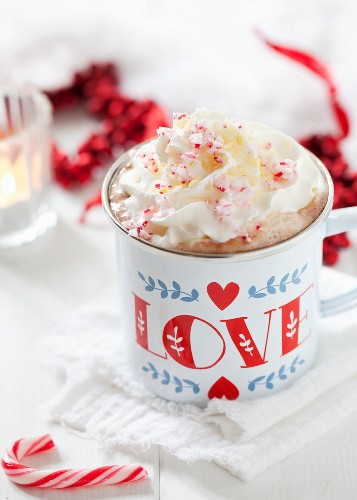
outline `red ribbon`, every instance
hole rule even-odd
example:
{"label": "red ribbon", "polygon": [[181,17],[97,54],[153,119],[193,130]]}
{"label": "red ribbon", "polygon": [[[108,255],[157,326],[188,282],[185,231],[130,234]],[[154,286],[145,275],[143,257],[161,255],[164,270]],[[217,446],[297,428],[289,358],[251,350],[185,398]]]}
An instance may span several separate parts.
{"label": "red ribbon", "polygon": [[350,128],[348,114],[342,105],[341,105],[337,96],[337,89],[332,76],[328,68],[313,56],[305,52],[276,44],[267,39],[262,33],[258,31],[257,34],[268,47],[290,59],[297,62],[319,76],[326,83],[330,98],[330,103],[338,124],[341,130],[341,135],[337,138],[340,140],[348,136]]}
{"label": "red ribbon", "polygon": [[[333,208],[340,208],[357,205],[357,174],[350,171],[340,146],[340,142],[348,135],[350,128],[348,115],[346,111],[339,101],[337,95],[337,89],[329,70],[325,65],[309,54],[298,50],[276,44],[267,39],[260,31],[258,35],[268,47],[288,58],[295,61],[308,69],[321,78],[327,86],[330,98],[330,103],[340,129],[340,134],[334,136],[325,134],[315,135],[310,136],[301,140],[300,143],[321,159],[328,169],[334,182],[335,192],[334,203]],[[341,249],[348,247],[350,243],[346,233],[324,238],[323,249],[324,262],[329,265],[335,264],[338,259],[338,254]]]}

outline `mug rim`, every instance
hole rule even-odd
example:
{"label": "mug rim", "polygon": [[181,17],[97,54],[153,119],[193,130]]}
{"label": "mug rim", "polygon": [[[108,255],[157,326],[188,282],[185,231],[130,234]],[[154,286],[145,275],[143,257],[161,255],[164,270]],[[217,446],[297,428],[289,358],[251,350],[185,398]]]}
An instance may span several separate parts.
{"label": "mug rim", "polygon": [[330,174],[326,167],[319,158],[310,151],[306,150],[313,160],[316,165],[320,168],[326,180],[328,188],[328,197],[324,208],[317,218],[308,226],[297,234],[290,238],[279,243],[262,248],[242,252],[214,254],[204,253],[206,254],[184,251],[162,247],[142,239],[138,237],[129,235],[127,230],[115,217],[110,207],[109,195],[109,191],[112,181],[119,171],[127,165],[130,158],[130,152],[155,139],[151,138],[134,146],[126,151],[118,157],[108,171],[104,179],[102,187],[102,205],[107,216],[121,231],[123,236],[130,238],[132,243],[149,252],[169,254],[186,259],[190,257],[194,259],[230,261],[242,261],[255,260],[279,253],[297,245],[308,237],[324,223],[332,209],[334,193],[334,185]]}

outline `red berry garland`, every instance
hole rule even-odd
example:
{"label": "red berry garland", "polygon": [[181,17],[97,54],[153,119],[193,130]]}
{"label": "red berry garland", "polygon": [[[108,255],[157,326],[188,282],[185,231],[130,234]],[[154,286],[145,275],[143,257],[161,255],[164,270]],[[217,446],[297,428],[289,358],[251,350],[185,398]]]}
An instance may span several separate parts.
{"label": "red berry garland", "polygon": [[[258,33],[268,47],[285,56],[301,64],[319,76],[326,83],[329,93],[331,106],[340,129],[339,133],[335,136],[329,135],[313,135],[301,140],[300,143],[316,155],[325,165],[329,171],[333,180],[335,192],[333,208],[340,208],[357,205],[357,172],[351,172],[340,148],[341,141],[349,134],[349,121],[347,113],[338,100],[336,87],[330,74],[327,68],[315,58],[306,53],[272,43]],[[350,246],[350,242],[345,232],[331,237],[325,238],[323,246],[323,257],[326,264],[332,265],[336,263],[338,259],[338,253],[340,249]]]}
{"label": "red berry garland", "polygon": [[[340,147],[340,141],[333,137],[328,135],[315,135],[301,141],[303,145],[321,159],[328,169],[334,182],[334,187],[335,191],[333,208],[340,208],[357,205],[357,172],[349,172],[347,163],[344,159]],[[324,239],[323,249],[324,261],[327,264],[332,265],[336,263],[338,259],[338,251],[351,245],[346,233],[341,233]]]}
{"label": "red berry garland", "polygon": [[99,167],[106,165],[117,154],[116,150],[129,147],[156,135],[156,129],[160,126],[168,126],[166,111],[152,100],[139,101],[130,98],[121,93],[117,87],[119,79],[117,72],[113,64],[106,63],[92,65],[87,69],[75,74],[70,85],[47,94],[53,105],[55,112],[61,109],[83,104],[88,112],[98,117],[101,121],[100,131],[92,135],[80,146],[76,157],[72,160],[55,145],[53,147],[53,167],[55,180],[64,187],[68,188],[85,183],[92,179],[94,170]]}

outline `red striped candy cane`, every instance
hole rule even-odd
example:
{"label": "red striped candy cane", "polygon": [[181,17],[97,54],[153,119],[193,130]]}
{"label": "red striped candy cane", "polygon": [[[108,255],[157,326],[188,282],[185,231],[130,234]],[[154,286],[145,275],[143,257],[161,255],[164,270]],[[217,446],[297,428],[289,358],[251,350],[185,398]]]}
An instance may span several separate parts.
{"label": "red striped candy cane", "polygon": [[148,478],[147,471],[139,465],[126,465],[120,466],[116,465],[99,467],[94,469],[65,469],[52,471],[35,469],[22,464],[21,460],[27,456],[42,452],[54,448],[55,445],[48,433],[38,437],[20,439],[14,443],[12,447],[8,448],[2,458],[2,467],[5,473],[10,480],[20,485],[33,487],[57,489],[117,484],[141,480]]}

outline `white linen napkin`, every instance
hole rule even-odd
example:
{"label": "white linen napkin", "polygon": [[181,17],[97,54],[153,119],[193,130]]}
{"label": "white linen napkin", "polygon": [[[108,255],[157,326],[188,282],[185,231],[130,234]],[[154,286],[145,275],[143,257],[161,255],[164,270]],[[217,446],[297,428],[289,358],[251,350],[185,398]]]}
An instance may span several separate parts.
{"label": "white linen napkin", "polygon": [[[46,355],[51,350],[50,363],[66,377],[60,392],[45,406],[53,419],[88,437],[94,438],[107,447],[122,445],[133,447],[146,448],[153,444],[159,444],[179,458],[191,462],[198,460],[213,461],[243,480],[249,480],[270,466],[282,460],[321,436],[343,419],[357,410],[357,309],[320,321],[321,339],[318,358],[313,369],[286,390],[270,396],[247,402],[213,399],[204,410],[194,406],[167,402],[153,395],[133,380],[121,352],[117,291],[109,290],[79,312],[56,326],[56,332],[46,342]],[[324,285],[322,289],[336,293],[353,285],[356,280],[335,271],[327,270],[323,274]]]}

